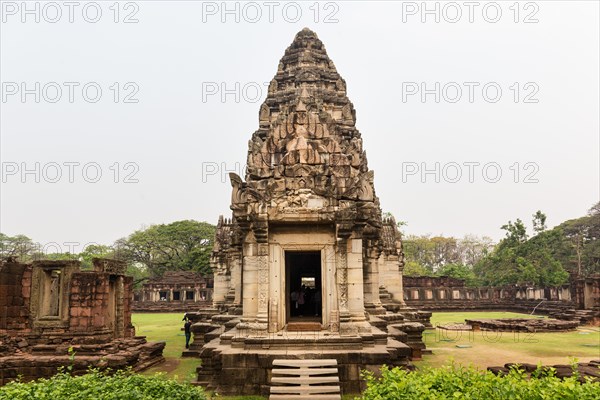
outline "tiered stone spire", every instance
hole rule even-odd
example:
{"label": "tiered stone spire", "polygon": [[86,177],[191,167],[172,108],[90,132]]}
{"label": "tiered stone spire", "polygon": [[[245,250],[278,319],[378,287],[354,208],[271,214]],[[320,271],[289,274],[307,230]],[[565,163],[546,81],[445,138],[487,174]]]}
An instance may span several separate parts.
{"label": "tiered stone spire", "polygon": [[[404,338],[408,335],[398,327],[384,332],[378,328],[409,317],[389,315],[381,302],[381,293],[386,294],[386,307],[397,311],[403,306],[401,238],[393,218],[383,220],[360,134],[355,126],[355,111],[346,93],[346,85],[314,32],[305,29],[298,33],[285,52],[259,113],[259,127],[249,140],[246,179],[231,173],[233,219],[219,219],[211,263],[214,273],[214,307],[229,313],[213,317],[211,322],[224,325],[218,337],[203,334],[216,326],[209,324],[194,324],[205,339],[211,338],[201,349],[202,366],[197,379],[224,393],[238,393],[242,381],[245,393],[257,393],[268,384],[266,369],[280,353],[269,353],[263,349],[282,350],[291,358],[305,358],[307,350],[316,357],[336,358],[344,370],[342,377],[361,368],[405,363],[409,354],[420,355],[421,343],[415,339],[415,353],[393,335]],[[294,291],[304,283],[302,278],[312,278],[314,282],[309,302],[317,320],[306,321],[292,312],[300,306],[292,300]],[[358,390],[357,374],[343,388],[349,392]],[[424,326],[409,325],[411,339]],[[349,344],[352,348],[352,358],[348,353]],[[309,335],[295,335],[309,330]]]}
{"label": "tiered stone spire", "polygon": [[296,209],[310,209],[314,212],[334,212],[357,206],[349,203],[358,202],[359,209],[357,217],[375,226],[381,226],[381,216],[373,185],[373,172],[368,170],[366,155],[362,148],[362,140],[359,132],[355,127],[355,111],[346,94],[346,85],[328,56],[322,43],[315,33],[306,28],[298,33],[281,60],[277,72],[270,85],[267,98],[260,108],[259,119],[259,128],[253,135],[249,143],[246,182],[231,173],[234,190],[232,201],[234,215],[258,213],[268,211],[270,215],[284,215]]}

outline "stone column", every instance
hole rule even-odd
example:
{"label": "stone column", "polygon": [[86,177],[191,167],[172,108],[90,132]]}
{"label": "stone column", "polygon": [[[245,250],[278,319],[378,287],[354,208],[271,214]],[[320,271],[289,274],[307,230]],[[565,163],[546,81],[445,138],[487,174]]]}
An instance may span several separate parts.
{"label": "stone column", "polygon": [[124,280],[123,276],[118,276],[115,287],[116,305],[115,313],[114,338],[121,338],[125,336],[125,323],[124,292]]}
{"label": "stone column", "polygon": [[397,287],[398,295],[397,302],[401,303],[403,306],[407,306],[406,305],[404,298],[403,276],[403,272],[405,263],[404,262],[403,255],[402,253],[402,258],[398,262],[398,268],[397,266],[398,274],[398,280]]}
{"label": "stone column", "polygon": [[228,291],[227,278],[225,275],[225,266],[219,263],[219,267],[214,273],[214,283],[213,300],[213,304],[217,309],[225,303],[225,297]]}
{"label": "stone column", "polygon": [[385,314],[386,310],[382,306],[379,295],[380,278],[379,271],[379,259],[381,252],[375,241],[367,241],[367,247],[365,250],[366,257],[363,264],[365,271],[364,275],[365,279],[364,286],[364,302],[366,310],[371,314]]}
{"label": "stone column", "polygon": [[404,299],[403,281],[402,278],[403,264],[400,260],[400,257],[396,254],[386,254],[382,257],[385,268],[387,270],[385,284],[386,288],[391,295],[394,302],[406,306]]}
{"label": "stone column", "polygon": [[362,238],[352,238],[348,240],[347,249],[347,267],[348,275],[347,279],[348,293],[348,307],[353,327],[353,331],[358,328],[358,332],[367,333],[371,331],[371,326],[366,320],[364,302],[363,258]]}
{"label": "stone column", "polygon": [[242,279],[241,256],[241,252],[237,248],[233,253],[231,257],[231,286],[235,289],[235,294],[234,305],[239,306],[242,304]]}
{"label": "stone column", "polygon": [[243,266],[243,273],[244,277],[243,284],[243,296],[242,300],[243,304],[243,315],[241,320],[242,322],[251,323],[255,322],[258,310],[258,266],[257,243],[247,243],[244,245]]}

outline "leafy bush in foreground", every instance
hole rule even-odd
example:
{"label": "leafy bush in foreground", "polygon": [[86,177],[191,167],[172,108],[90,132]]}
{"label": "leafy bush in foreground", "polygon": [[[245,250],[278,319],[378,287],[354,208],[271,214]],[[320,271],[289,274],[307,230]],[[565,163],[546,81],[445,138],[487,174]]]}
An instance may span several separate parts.
{"label": "leafy bush in foreground", "polygon": [[162,399],[169,400],[206,400],[206,396],[201,388],[167,379],[159,374],[152,376],[145,376],[126,371],[118,371],[110,375],[96,370],[91,370],[86,375],[73,377],[66,373],[62,372],[50,378],[27,383],[17,382],[12,382],[0,388],[0,400],[35,400],[39,399],[58,400],[66,399],[73,400],[154,400]]}
{"label": "leafy bush in foreground", "polygon": [[600,383],[589,382],[582,384],[577,381],[577,375],[563,380],[541,372],[534,373],[538,378],[529,378],[522,370],[512,369],[508,375],[502,376],[497,376],[488,371],[483,372],[472,367],[467,368],[451,365],[438,368],[427,368],[417,372],[410,372],[396,368],[392,369],[383,366],[381,378],[377,378],[371,373],[365,373],[367,388],[359,399],[363,400],[404,399],[436,399],[504,400],[509,399],[532,400],[552,399],[571,400],[600,400]]}

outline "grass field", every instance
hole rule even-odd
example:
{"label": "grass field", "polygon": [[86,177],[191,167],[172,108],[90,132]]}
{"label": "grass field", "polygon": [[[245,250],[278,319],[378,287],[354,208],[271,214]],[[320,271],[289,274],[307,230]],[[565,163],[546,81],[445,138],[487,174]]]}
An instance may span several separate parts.
{"label": "grass field", "polygon": [[132,316],[132,322],[136,329],[136,334],[142,336],[146,336],[148,341],[165,341],[166,345],[163,354],[165,356],[166,362],[153,367],[143,373],[146,374],[152,374],[156,372],[165,372],[168,377],[175,378],[180,381],[190,381],[195,379],[195,370],[200,364],[200,360],[195,358],[181,358],[182,350],[185,350],[185,337],[181,328],[183,327],[183,313],[134,313]]}
{"label": "grass field", "polygon": [[[596,327],[580,327],[577,331],[564,333],[542,333],[517,335],[511,332],[459,332],[436,329],[425,331],[424,338],[427,347],[433,354],[425,355],[421,361],[413,361],[417,367],[433,367],[445,365],[452,361],[464,365],[472,364],[482,369],[494,365],[502,365],[508,362],[524,362],[536,364],[540,362],[544,364],[569,364],[573,357],[585,362],[591,359],[600,359],[600,329]],[[195,370],[200,364],[200,360],[195,358],[180,358],[185,346],[185,338],[182,330],[183,322],[181,313],[135,313],[132,318],[137,335],[147,336],[148,341],[166,341],[164,354],[167,361],[148,370],[143,374],[152,374],[156,372],[165,372],[168,376],[181,381],[190,381],[195,379]],[[456,323],[463,323],[466,318],[538,318],[530,315],[505,312],[444,312],[433,314],[431,321],[434,326]],[[251,396],[242,397],[218,397],[224,400],[261,400],[261,397]],[[345,400],[354,398],[350,395],[344,396]]]}
{"label": "grass field", "polygon": [[[424,356],[422,361],[416,361],[414,365],[436,367],[452,361],[465,365],[472,364],[483,369],[488,366],[501,365],[510,362],[524,362],[536,364],[540,362],[544,364],[568,364],[573,357],[583,361],[600,358],[600,329],[596,327],[580,327],[577,331],[562,333],[542,333],[518,334],[511,332],[466,332],[446,331],[439,329],[425,331],[424,340],[428,349],[432,350],[433,354]],[[431,321],[434,326],[448,324],[454,322],[463,322],[467,318],[538,318],[530,315],[503,312],[449,312],[433,314]]]}

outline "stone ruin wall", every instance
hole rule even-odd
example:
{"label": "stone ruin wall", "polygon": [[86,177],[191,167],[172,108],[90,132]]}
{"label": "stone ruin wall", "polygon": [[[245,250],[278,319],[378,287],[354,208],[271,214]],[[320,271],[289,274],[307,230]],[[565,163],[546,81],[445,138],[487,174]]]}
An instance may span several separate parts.
{"label": "stone ruin wall", "polygon": [[573,297],[580,308],[589,309],[600,309],[600,274],[598,274],[587,278],[575,279],[571,285],[571,292]]}
{"label": "stone ruin wall", "polygon": [[32,270],[31,265],[23,265],[15,263],[3,264],[0,270],[0,334],[8,330],[13,331],[26,331],[28,328],[28,322],[29,308],[31,293],[31,280]]}
{"label": "stone ruin wall", "polygon": [[163,276],[149,280],[142,288],[134,293],[133,311],[138,312],[194,312],[212,307],[213,293],[213,275],[204,277],[201,273],[192,271],[166,271]]}
{"label": "stone ruin wall", "polygon": [[446,277],[410,277],[404,276],[404,300],[407,305],[423,310],[436,311],[471,310],[497,310],[530,313],[534,310],[538,314],[547,314],[555,318],[569,320],[579,320],[583,323],[589,323],[600,326],[600,276],[583,279],[574,279],[571,284],[557,287],[537,287],[517,286],[495,287],[466,287],[463,280]]}
{"label": "stone ruin wall", "polygon": [[26,264],[7,259],[0,261],[0,386],[20,376],[26,381],[54,375],[60,366],[72,366],[73,373],[84,373],[89,366],[117,369],[131,366],[140,370],[163,360],[162,353],[164,343],[147,343],[144,337],[137,337],[131,321],[132,293],[132,278],[124,276],[125,264],[115,260],[93,259],[94,271],[80,271],[80,262],[75,260],[57,261],[42,260]]}

